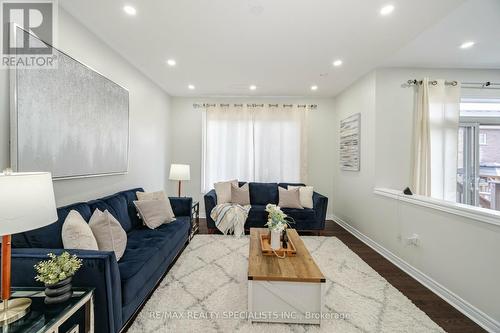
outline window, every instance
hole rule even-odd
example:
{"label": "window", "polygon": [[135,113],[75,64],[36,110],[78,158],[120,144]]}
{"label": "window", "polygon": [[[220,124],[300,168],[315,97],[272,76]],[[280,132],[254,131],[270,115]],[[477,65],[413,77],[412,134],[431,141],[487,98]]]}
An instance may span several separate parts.
{"label": "window", "polygon": [[500,100],[494,99],[486,99],[462,100],[460,118],[461,123],[459,131],[457,190],[457,202],[496,210],[500,210]]}
{"label": "window", "polygon": [[205,193],[212,189],[215,182],[237,179],[242,181],[271,182],[305,182],[307,177],[306,152],[306,115],[308,111],[304,108],[290,107],[249,107],[242,105],[237,107],[230,106],[211,108],[204,111],[204,121],[202,177],[202,191]]}

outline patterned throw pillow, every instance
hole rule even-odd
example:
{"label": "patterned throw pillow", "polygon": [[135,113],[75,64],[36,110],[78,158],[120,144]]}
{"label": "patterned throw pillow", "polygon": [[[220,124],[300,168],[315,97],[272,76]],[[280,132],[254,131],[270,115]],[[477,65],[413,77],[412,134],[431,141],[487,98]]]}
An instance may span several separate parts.
{"label": "patterned throw pillow", "polygon": [[98,245],[93,233],[91,229],[87,223],[80,214],[75,210],[71,210],[67,216],[63,224],[62,229],[62,237],[64,249],[98,250]]}

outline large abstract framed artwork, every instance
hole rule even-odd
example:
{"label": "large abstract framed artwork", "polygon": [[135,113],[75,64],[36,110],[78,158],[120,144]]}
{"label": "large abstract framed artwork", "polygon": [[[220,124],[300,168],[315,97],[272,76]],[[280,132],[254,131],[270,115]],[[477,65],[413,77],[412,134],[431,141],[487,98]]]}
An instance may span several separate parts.
{"label": "large abstract framed artwork", "polygon": [[[11,70],[11,163],[14,170],[19,172],[40,171],[50,171],[55,179],[85,177],[126,173],[128,169],[129,129],[129,94],[127,90],[61,51],[54,48],[53,53],[57,60],[55,68],[18,68]],[[16,32],[16,41],[29,33],[19,28]],[[37,38],[30,34],[29,38]]]}
{"label": "large abstract framed artwork", "polygon": [[357,113],[340,121],[340,164],[341,170],[352,171],[360,171],[360,138],[361,114]]}

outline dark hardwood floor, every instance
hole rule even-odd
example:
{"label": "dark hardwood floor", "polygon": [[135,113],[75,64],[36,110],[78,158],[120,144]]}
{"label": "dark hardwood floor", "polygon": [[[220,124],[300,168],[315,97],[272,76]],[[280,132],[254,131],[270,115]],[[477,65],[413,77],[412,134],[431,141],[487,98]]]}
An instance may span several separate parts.
{"label": "dark hardwood floor", "polygon": [[[435,322],[446,331],[450,333],[462,333],[485,332],[482,328],[421,284],[375,251],[365,244],[339,225],[333,221],[327,221],[324,236],[335,236],[340,240],[391,284],[406,296]],[[205,219],[200,219],[200,233],[204,234],[208,233]]]}

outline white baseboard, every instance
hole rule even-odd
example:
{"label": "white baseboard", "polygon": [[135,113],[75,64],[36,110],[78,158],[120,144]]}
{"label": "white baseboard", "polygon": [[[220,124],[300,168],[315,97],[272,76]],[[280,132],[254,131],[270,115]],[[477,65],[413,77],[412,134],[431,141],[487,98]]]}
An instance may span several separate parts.
{"label": "white baseboard", "polygon": [[360,240],[367,245],[422,284],[473,321],[489,332],[500,332],[500,322],[499,322],[460,297],[399,257],[370,238],[362,233],[340,218],[334,215],[328,217],[336,222],[343,227]]}

